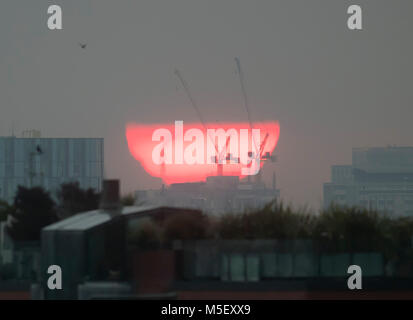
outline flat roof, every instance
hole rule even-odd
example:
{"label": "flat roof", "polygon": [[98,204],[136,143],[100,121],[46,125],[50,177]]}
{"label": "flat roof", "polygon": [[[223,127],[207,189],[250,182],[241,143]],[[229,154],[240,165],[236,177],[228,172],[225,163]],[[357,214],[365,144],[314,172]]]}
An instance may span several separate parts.
{"label": "flat roof", "polygon": [[[76,214],[73,216],[68,218],[45,227],[41,231],[52,231],[57,230],[76,231],[80,231],[87,230],[99,225],[107,222],[111,220],[111,216],[109,212],[99,209],[95,210],[89,211],[82,213]],[[128,206],[122,208],[121,215],[126,215],[148,211],[160,207],[152,206]]]}

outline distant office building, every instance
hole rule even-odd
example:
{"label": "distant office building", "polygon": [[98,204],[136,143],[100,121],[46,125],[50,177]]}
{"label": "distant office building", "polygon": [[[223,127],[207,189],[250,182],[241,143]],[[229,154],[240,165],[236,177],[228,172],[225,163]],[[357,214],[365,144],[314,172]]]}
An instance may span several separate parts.
{"label": "distant office building", "polygon": [[332,203],[345,206],[356,206],[386,212],[391,215],[398,216],[413,216],[413,147],[387,147],[385,148],[354,148],[352,154],[352,165],[338,166],[332,166],[331,173],[331,182],[324,184],[324,206],[327,207]]}
{"label": "distant office building", "polygon": [[199,209],[212,214],[220,214],[228,212],[241,212],[247,209],[253,209],[262,207],[272,201],[279,199],[280,191],[276,188],[274,175],[272,188],[267,188],[263,182],[257,181],[240,181],[237,176],[212,176],[207,178],[206,182],[192,183],[181,183],[171,184],[168,188],[164,187],[160,190],[140,190],[135,193],[137,202],[143,204],[158,205],[180,207]]}
{"label": "distant office building", "polygon": [[79,182],[80,188],[93,188],[100,192],[103,176],[104,165],[103,152],[103,138],[40,138],[39,132],[25,132],[22,138],[14,137],[0,137],[0,199],[4,199],[9,202],[12,201],[16,190],[19,185],[28,187],[41,186],[48,190],[53,195],[62,183],[70,182],[74,181]]}

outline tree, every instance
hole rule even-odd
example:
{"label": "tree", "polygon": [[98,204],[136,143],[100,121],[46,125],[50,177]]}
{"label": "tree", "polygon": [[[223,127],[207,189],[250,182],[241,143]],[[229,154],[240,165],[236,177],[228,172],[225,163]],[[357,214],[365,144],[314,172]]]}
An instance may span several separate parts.
{"label": "tree", "polygon": [[64,218],[69,217],[78,213],[98,209],[99,205],[100,194],[96,193],[94,189],[90,188],[86,190],[80,188],[78,182],[69,182],[61,185],[60,189],[57,194],[58,199],[59,203],[58,208],[58,214],[59,218]]}
{"label": "tree", "polygon": [[125,206],[131,206],[135,205],[135,196],[134,198],[133,194],[128,194],[124,196],[121,199],[122,205]]}
{"label": "tree", "polygon": [[14,206],[10,205],[10,204],[3,200],[0,200],[0,223],[1,221],[5,221],[7,220],[7,216],[12,214],[14,211]]}
{"label": "tree", "polygon": [[14,241],[39,241],[42,228],[58,220],[55,211],[55,205],[48,192],[47,192],[41,187],[28,188],[19,186],[14,201],[14,210],[11,214],[11,218],[7,227],[7,231]]}
{"label": "tree", "polygon": [[167,218],[164,223],[164,238],[167,240],[194,240],[203,239],[208,236],[209,226],[210,228],[208,217],[205,215],[201,215],[191,212],[189,213],[180,213],[172,215]]}

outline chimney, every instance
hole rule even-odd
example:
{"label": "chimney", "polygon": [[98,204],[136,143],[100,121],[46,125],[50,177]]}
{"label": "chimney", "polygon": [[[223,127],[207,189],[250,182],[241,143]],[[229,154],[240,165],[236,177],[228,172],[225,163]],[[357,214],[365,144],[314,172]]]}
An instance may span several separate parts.
{"label": "chimney", "polygon": [[120,184],[119,180],[104,180],[103,185],[101,198],[100,205],[100,210],[104,211],[109,212],[111,216],[117,215],[121,213],[120,189]]}

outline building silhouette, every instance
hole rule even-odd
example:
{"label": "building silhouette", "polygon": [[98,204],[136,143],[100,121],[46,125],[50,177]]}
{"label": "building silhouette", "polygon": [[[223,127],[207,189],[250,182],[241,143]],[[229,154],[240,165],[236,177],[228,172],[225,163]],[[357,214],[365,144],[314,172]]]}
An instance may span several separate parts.
{"label": "building silhouette", "polygon": [[78,182],[81,188],[92,188],[100,192],[103,177],[104,163],[103,153],[104,147],[104,143],[103,138],[41,138],[39,133],[35,132],[31,134],[25,132],[23,137],[0,137],[0,198],[10,202],[13,200],[17,187],[20,186],[31,187],[40,186],[44,188],[54,196],[56,191],[62,183],[71,182]]}
{"label": "building silhouette", "polygon": [[352,165],[336,165],[331,167],[331,182],[324,184],[324,206],[327,207],[332,204],[343,206],[356,206],[387,213],[392,216],[413,216],[413,147],[377,147],[375,148],[354,148],[352,152]]}
{"label": "building silhouette", "polygon": [[189,183],[176,183],[158,190],[139,190],[135,192],[136,200],[141,203],[162,206],[171,206],[198,209],[210,214],[220,214],[232,212],[242,212],[249,209],[254,209],[261,208],[272,201],[280,199],[280,190],[276,188],[274,173],[272,188],[268,188],[260,179],[247,180],[247,181],[240,180],[238,176],[208,176],[205,182]]}

